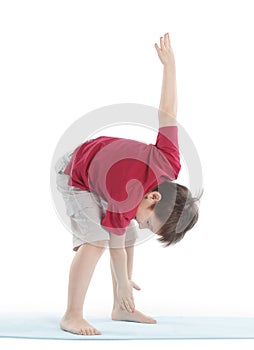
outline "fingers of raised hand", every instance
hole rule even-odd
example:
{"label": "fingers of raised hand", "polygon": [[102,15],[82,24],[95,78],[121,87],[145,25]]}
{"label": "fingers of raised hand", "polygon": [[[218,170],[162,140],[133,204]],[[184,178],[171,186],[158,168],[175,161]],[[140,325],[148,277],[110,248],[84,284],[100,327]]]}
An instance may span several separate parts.
{"label": "fingers of raised hand", "polygon": [[164,36],[164,46],[167,48],[171,47],[170,46],[170,40],[169,33],[166,33]]}
{"label": "fingers of raised hand", "polygon": [[163,51],[164,48],[164,38],[162,37],[160,37],[160,46]]}
{"label": "fingers of raised hand", "polygon": [[162,50],[169,49],[170,45],[170,42],[169,33],[165,33],[167,34],[164,34],[164,37],[160,37],[160,47],[159,47],[156,42],[155,44],[155,48],[158,50],[156,51]]}
{"label": "fingers of raised hand", "polygon": [[155,43],[155,47],[157,51],[158,55],[160,51],[160,49],[157,43]]}

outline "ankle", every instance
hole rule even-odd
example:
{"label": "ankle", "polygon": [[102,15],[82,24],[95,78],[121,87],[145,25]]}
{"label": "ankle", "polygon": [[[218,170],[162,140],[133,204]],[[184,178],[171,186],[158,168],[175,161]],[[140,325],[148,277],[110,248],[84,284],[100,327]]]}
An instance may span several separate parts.
{"label": "ankle", "polygon": [[113,307],[113,311],[120,311],[121,309],[120,305],[118,303],[114,303]]}
{"label": "ankle", "polygon": [[83,311],[73,310],[66,310],[66,311],[63,317],[66,319],[75,318],[83,318]]}

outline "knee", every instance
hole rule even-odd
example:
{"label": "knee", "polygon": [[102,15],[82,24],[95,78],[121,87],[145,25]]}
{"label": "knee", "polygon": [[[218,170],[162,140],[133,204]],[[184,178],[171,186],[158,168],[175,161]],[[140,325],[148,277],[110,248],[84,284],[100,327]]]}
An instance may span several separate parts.
{"label": "knee", "polygon": [[106,248],[108,244],[108,241],[107,240],[103,241],[87,242],[86,242],[72,249],[76,252],[80,252],[84,250],[87,250],[88,247],[90,251],[93,250],[95,255],[96,254],[101,255],[104,251]]}
{"label": "knee", "polygon": [[87,244],[94,247],[98,252],[102,254],[105,250],[108,245],[108,241],[106,240],[100,240],[102,241],[98,241],[87,243]]}

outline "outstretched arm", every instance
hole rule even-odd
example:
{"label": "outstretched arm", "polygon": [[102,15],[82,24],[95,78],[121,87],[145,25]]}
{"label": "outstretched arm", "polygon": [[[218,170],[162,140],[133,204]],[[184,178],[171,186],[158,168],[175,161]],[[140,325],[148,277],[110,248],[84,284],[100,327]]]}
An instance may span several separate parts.
{"label": "outstretched arm", "polygon": [[177,107],[177,97],[176,80],[176,76],[175,61],[173,52],[171,47],[170,42],[169,34],[167,33],[162,37],[160,39],[160,48],[155,42],[155,47],[157,51],[159,58],[163,65],[163,78],[161,92],[161,97],[158,116],[159,118],[159,127],[174,125],[176,125]]}

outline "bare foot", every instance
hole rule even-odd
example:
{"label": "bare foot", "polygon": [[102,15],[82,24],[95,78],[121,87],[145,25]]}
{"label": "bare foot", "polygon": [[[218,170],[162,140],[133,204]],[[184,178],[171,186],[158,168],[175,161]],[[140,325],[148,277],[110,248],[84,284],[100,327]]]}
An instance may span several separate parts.
{"label": "bare foot", "polygon": [[140,312],[136,310],[135,311],[131,313],[118,308],[119,309],[114,309],[111,316],[112,318],[112,320],[119,321],[126,321],[142,323],[145,323],[154,324],[158,322],[154,319],[148,316],[147,316]]}
{"label": "bare foot", "polygon": [[100,335],[101,333],[95,328],[91,325],[85,320],[81,317],[73,316],[68,316],[64,315],[60,322],[60,327],[62,330],[81,335]]}

